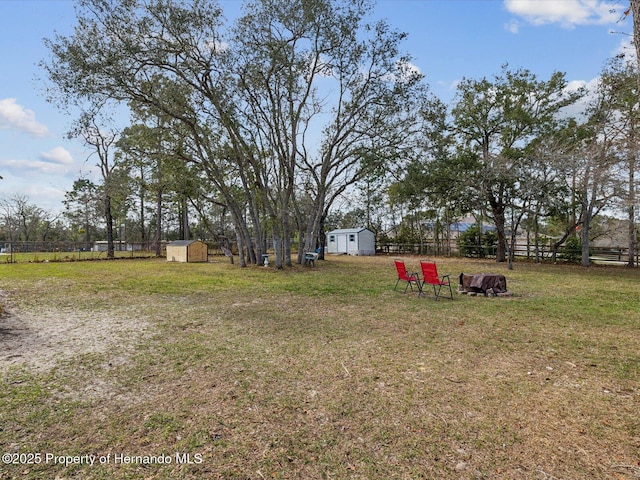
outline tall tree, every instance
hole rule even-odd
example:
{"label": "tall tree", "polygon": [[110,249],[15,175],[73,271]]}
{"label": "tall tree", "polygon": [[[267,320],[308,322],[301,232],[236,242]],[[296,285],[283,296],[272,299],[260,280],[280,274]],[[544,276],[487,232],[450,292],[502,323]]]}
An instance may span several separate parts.
{"label": "tall tree", "polygon": [[[361,160],[374,145],[381,159],[390,157],[390,151],[406,146],[416,124],[415,110],[425,96],[420,76],[397,50],[404,35],[389,28],[383,21],[369,26],[364,19],[370,11],[370,2],[359,0],[259,0],[249,4],[233,33],[225,36],[220,9],[212,1],[136,0],[121,2],[113,0],[81,0],[78,14],[79,22],[74,35],[47,41],[53,57],[44,66],[58,95],[100,101],[127,101],[160,111],[179,129],[184,139],[183,160],[197,165],[223,200],[233,220],[240,252],[240,265],[259,259],[266,228],[277,243],[276,267],[290,264],[291,218],[306,231],[305,244],[312,249],[328,207],[337,196],[362,176]],[[309,219],[303,219],[295,195],[303,184],[314,194],[314,207]],[[320,139],[310,133],[322,131]]]}
{"label": "tall tree", "polygon": [[[285,2],[260,0],[249,4],[236,30],[236,66],[247,115],[244,122],[252,126],[253,141],[262,156],[250,160],[251,178],[259,184],[276,245],[284,245],[276,250],[276,266],[280,264],[280,253],[286,265],[292,261],[287,239],[291,234],[291,211],[299,230],[300,243],[298,262],[304,250],[314,250],[322,235],[321,227],[328,209],[335,198],[370,171],[373,157],[379,164],[393,149],[407,146],[407,140],[417,128],[417,108],[425,98],[421,76],[409,67],[409,59],[400,55],[398,47],[405,34],[391,30],[383,21],[370,26],[365,19],[372,5],[368,2],[349,1],[339,2],[326,0]],[[307,201],[311,192],[312,202]]]}
{"label": "tall tree", "polygon": [[497,262],[506,261],[507,241],[507,210],[518,211],[513,217],[516,223],[509,226],[513,232],[516,228],[527,199],[518,199],[519,192],[523,191],[520,182],[527,180],[519,176],[526,171],[524,150],[536,137],[554,129],[561,109],[575,102],[579,97],[579,92],[568,92],[564,74],[556,72],[546,81],[540,80],[530,71],[523,69],[512,71],[505,65],[500,73],[491,80],[484,78],[480,80],[464,79],[459,84],[455,103],[452,112],[456,129],[463,147],[477,153],[481,166],[478,170],[480,175],[473,180],[479,196],[485,203],[497,230],[498,237]]}
{"label": "tall tree", "polygon": [[114,161],[113,152],[117,139],[117,134],[104,128],[100,123],[100,112],[86,111],[81,114],[69,136],[82,138],[85,144],[92,149],[91,155],[97,156],[97,165],[100,171],[102,182],[101,190],[102,196],[102,209],[105,226],[107,245],[107,258],[114,258],[114,197],[118,196],[119,181],[127,178],[118,174],[118,163]]}
{"label": "tall tree", "polygon": [[[552,141],[547,147],[539,143],[536,145],[537,155],[543,155],[541,162],[551,170],[544,174],[558,178],[553,180],[551,194],[545,201],[545,207],[548,211],[548,227],[560,237],[553,243],[553,257],[555,261],[559,247],[569,239],[573,238],[581,242],[581,259],[583,266],[588,267],[590,262],[589,251],[594,221],[603,210],[615,208],[614,200],[621,195],[621,187],[620,170],[621,158],[617,149],[616,130],[613,126],[613,121],[616,117],[615,109],[609,102],[600,86],[597,92],[590,96],[591,100],[585,112],[588,117],[581,124],[572,119],[566,127],[560,130],[551,138],[546,138],[542,141]],[[540,150],[549,148],[554,149],[545,155]],[[558,193],[553,195],[553,188]]]}
{"label": "tall tree", "polygon": [[99,221],[97,220],[102,216],[99,207],[99,201],[97,197],[97,186],[90,180],[85,178],[81,178],[74,181],[72,189],[65,193],[65,198],[63,202],[65,206],[65,214],[71,224],[73,230],[82,234],[87,248],[89,248],[91,240],[96,238]]}
{"label": "tall tree", "polygon": [[306,250],[312,250],[322,234],[321,227],[333,202],[351,186],[380,168],[389,170],[398,159],[408,156],[419,144],[424,118],[421,113],[429,98],[422,76],[410,63],[410,57],[401,54],[400,45],[406,35],[391,28],[385,22],[377,22],[371,25],[352,15],[340,19],[332,32],[333,48],[327,57],[319,51],[319,60],[329,59],[323,62],[324,73],[330,78],[337,93],[330,120],[325,127],[320,151],[313,155],[305,155],[303,170],[312,181],[316,201],[306,230]]}
{"label": "tall tree", "polygon": [[621,188],[623,207],[627,214],[627,240],[628,250],[627,265],[631,267],[635,265],[636,227],[637,177],[637,173],[640,159],[638,145],[639,136],[638,125],[639,92],[637,83],[638,73],[637,62],[630,61],[619,55],[610,61],[602,73],[600,91],[613,113],[610,118],[611,134],[614,143],[613,147],[616,151],[626,175],[626,188]]}
{"label": "tall tree", "polygon": [[[592,222],[603,209],[612,206],[613,199],[622,197],[622,183],[620,176],[620,167],[623,163],[624,155],[621,155],[621,139],[620,128],[625,122],[619,108],[621,104],[615,101],[620,92],[607,81],[605,74],[605,80],[601,81],[588,107],[588,121],[577,128],[583,132],[578,135],[583,140],[577,144],[574,167],[577,174],[575,196],[580,208],[580,232],[582,243],[582,265],[588,267],[590,263],[589,254],[590,239]],[[635,124],[635,113],[630,120]],[[631,132],[635,136],[635,125]],[[636,147],[632,145],[632,152]]]}
{"label": "tall tree", "polygon": [[553,257],[555,262],[559,248],[575,230],[577,224],[574,212],[575,202],[573,202],[572,193],[565,182],[572,155],[573,137],[567,133],[573,131],[574,119],[563,128],[536,139],[530,146],[527,152],[527,162],[529,166],[528,179],[526,183],[530,200],[529,208],[526,214],[526,221],[528,242],[531,246],[530,233],[533,229],[533,237],[534,257],[537,264],[541,261],[541,251],[543,246],[541,240],[543,233],[548,233],[546,226],[551,222],[559,223],[561,229],[560,234],[553,247]]}
{"label": "tall tree", "polygon": [[[634,61],[629,62],[630,65],[635,65],[636,96],[635,100],[640,103],[640,67],[637,66],[640,59],[640,0],[630,0],[630,7],[625,12],[625,16],[631,13],[633,24],[633,42],[636,54]],[[629,251],[628,266],[633,266],[635,261],[635,255],[636,233],[634,222],[635,222],[635,202],[629,205]],[[629,170],[629,198],[635,197],[635,168]],[[635,153],[637,157],[637,149]]]}
{"label": "tall tree", "polygon": [[241,123],[236,115],[232,80],[224,44],[221,40],[221,10],[211,1],[135,0],[124,2],[113,0],[80,0],[77,11],[78,22],[73,35],[45,41],[52,55],[50,60],[42,64],[51,81],[50,97],[60,102],[89,103],[93,105],[127,102],[162,113],[177,134],[183,135],[185,148],[179,153],[182,159],[196,164],[203,170],[215,189],[221,193],[232,215],[238,237],[241,265],[246,265],[242,246],[251,244],[251,236],[244,218],[246,198],[237,196],[239,166],[250,149],[243,140]]}
{"label": "tall tree", "polygon": [[196,191],[196,186],[199,181],[198,172],[194,171],[193,165],[185,165],[180,152],[184,150],[183,140],[160,115],[153,115],[146,111],[136,111],[135,117],[137,122],[124,130],[118,144],[125,162],[132,171],[132,178],[138,191],[138,222],[143,243],[146,239],[146,199],[155,203],[156,255],[159,256],[166,207],[168,201],[174,202],[178,214],[179,234],[180,239],[189,239],[189,203]]}

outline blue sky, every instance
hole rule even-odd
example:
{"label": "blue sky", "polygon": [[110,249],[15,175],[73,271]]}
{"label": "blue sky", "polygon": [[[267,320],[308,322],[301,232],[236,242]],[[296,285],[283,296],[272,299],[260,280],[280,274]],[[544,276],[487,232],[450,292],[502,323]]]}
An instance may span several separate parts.
{"label": "blue sky", "polygon": [[[452,100],[457,82],[463,77],[472,78],[492,77],[506,62],[513,68],[526,68],[545,80],[556,70],[565,72],[568,80],[576,85],[593,83],[607,60],[621,51],[631,40],[631,19],[621,20],[622,13],[628,6],[628,0],[378,0],[374,16],[385,19],[396,28],[409,34],[403,47],[413,58],[413,64],[425,75],[433,93],[447,103]],[[71,189],[74,180],[83,175],[95,178],[94,160],[78,141],[67,139],[65,135],[73,119],[59,111],[45,100],[43,74],[37,64],[49,55],[42,42],[56,33],[71,34],[76,20],[72,0],[0,0],[0,176],[0,199],[21,195],[49,212],[61,212],[65,192]],[[236,16],[240,10],[241,0],[221,0],[220,4],[228,18]]]}

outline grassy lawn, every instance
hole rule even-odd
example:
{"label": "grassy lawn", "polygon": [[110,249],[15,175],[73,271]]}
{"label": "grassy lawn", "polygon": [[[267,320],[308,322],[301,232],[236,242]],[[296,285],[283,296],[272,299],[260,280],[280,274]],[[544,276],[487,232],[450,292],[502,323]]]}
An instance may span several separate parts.
{"label": "grassy lawn", "polygon": [[[391,257],[330,257],[313,268],[296,268],[278,272],[261,267],[240,268],[226,263],[180,264],[157,260],[15,264],[0,265],[0,288],[6,315],[0,319],[0,444],[5,464],[0,464],[0,479],[418,479],[639,479],[640,471],[640,271],[621,268],[516,264],[513,272],[496,263],[459,259],[438,259],[439,273],[505,273],[512,297],[488,298],[454,294],[454,302],[394,292],[395,272]],[[408,267],[417,268],[419,258],[406,258]]]}

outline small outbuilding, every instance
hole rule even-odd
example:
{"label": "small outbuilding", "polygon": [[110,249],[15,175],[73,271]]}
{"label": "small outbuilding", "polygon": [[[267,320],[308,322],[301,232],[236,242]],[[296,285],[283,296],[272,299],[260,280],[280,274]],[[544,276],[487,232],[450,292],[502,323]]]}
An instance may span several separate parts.
{"label": "small outbuilding", "polygon": [[328,232],[326,240],[326,252],[330,254],[369,255],[375,255],[375,234],[366,228],[353,228],[351,229],[339,229]]}
{"label": "small outbuilding", "polygon": [[196,240],[179,240],[169,243],[166,248],[167,256],[167,261],[178,262],[208,262],[208,248],[206,243]]}

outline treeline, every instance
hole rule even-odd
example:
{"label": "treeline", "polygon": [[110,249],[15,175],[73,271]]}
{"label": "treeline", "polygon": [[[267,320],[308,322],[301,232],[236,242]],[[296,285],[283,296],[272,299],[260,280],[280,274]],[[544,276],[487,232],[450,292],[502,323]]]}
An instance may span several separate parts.
{"label": "treeline", "polygon": [[553,237],[555,250],[572,237],[580,242],[583,265],[588,266],[590,242],[594,234],[594,226],[605,224],[604,214],[627,218],[628,265],[633,265],[637,233],[636,221],[638,148],[637,131],[637,67],[622,57],[616,57],[604,68],[595,91],[570,90],[562,74],[556,72],[548,81],[540,81],[527,70],[510,70],[506,67],[492,79],[465,79],[460,83],[452,107],[440,116],[441,124],[428,139],[432,154],[409,161],[400,179],[391,185],[392,204],[402,205],[411,213],[404,218],[419,228],[429,219],[439,235],[448,235],[447,227],[462,215],[472,213],[480,223],[487,222],[495,226],[497,235],[497,260],[512,262],[515,242],[522,230],[530,233],[534,244],[540,244],[540,236]]}
{"label": "treeline", "polygon": [[[578,234],[586,266],[592,225],[604,213],[625,215],[628,220],[629,263],[633,262],[636,231],[637,99],[636,67],[618,56],[605,67],[596,91],[572,90],[560,71],[542,80],[528,70],[506,66],[492,78],[463,79],[450,106],[435,98],[401,46],[405,34],[372,17],[372,3],[353,0],[258,0],[246,3],[243,16],[228,25],[219,4],[205,0],[156,0],[138,1],[84,0],[78,4],[75,33],[46,40],[52,56],[41,64],[49,79],[49,95],[58,105],[82,110],[71,133],[83,139],[97,157],[102,181],[78,180],[66,200],[66,219],[72,230],[90,236],[102,231],[111,244],[123,225],[131,239],[144,241],[165,236],[168,222],[179,237],[217,236],[237,245],[241,265],[257,263],[267,248],[274,250],[277,269],[302,259],[302,252],[322,246],[327,227],[366,225],[383,238],[395,234],[448,236],[448,225],[469,214],[497,229],[497,261],[513,261],[513,246],[523,226],[535,236],[552,236],[559,245]],[[110,115],[125,107],[132,117],[127,128],[117,129]]]}

